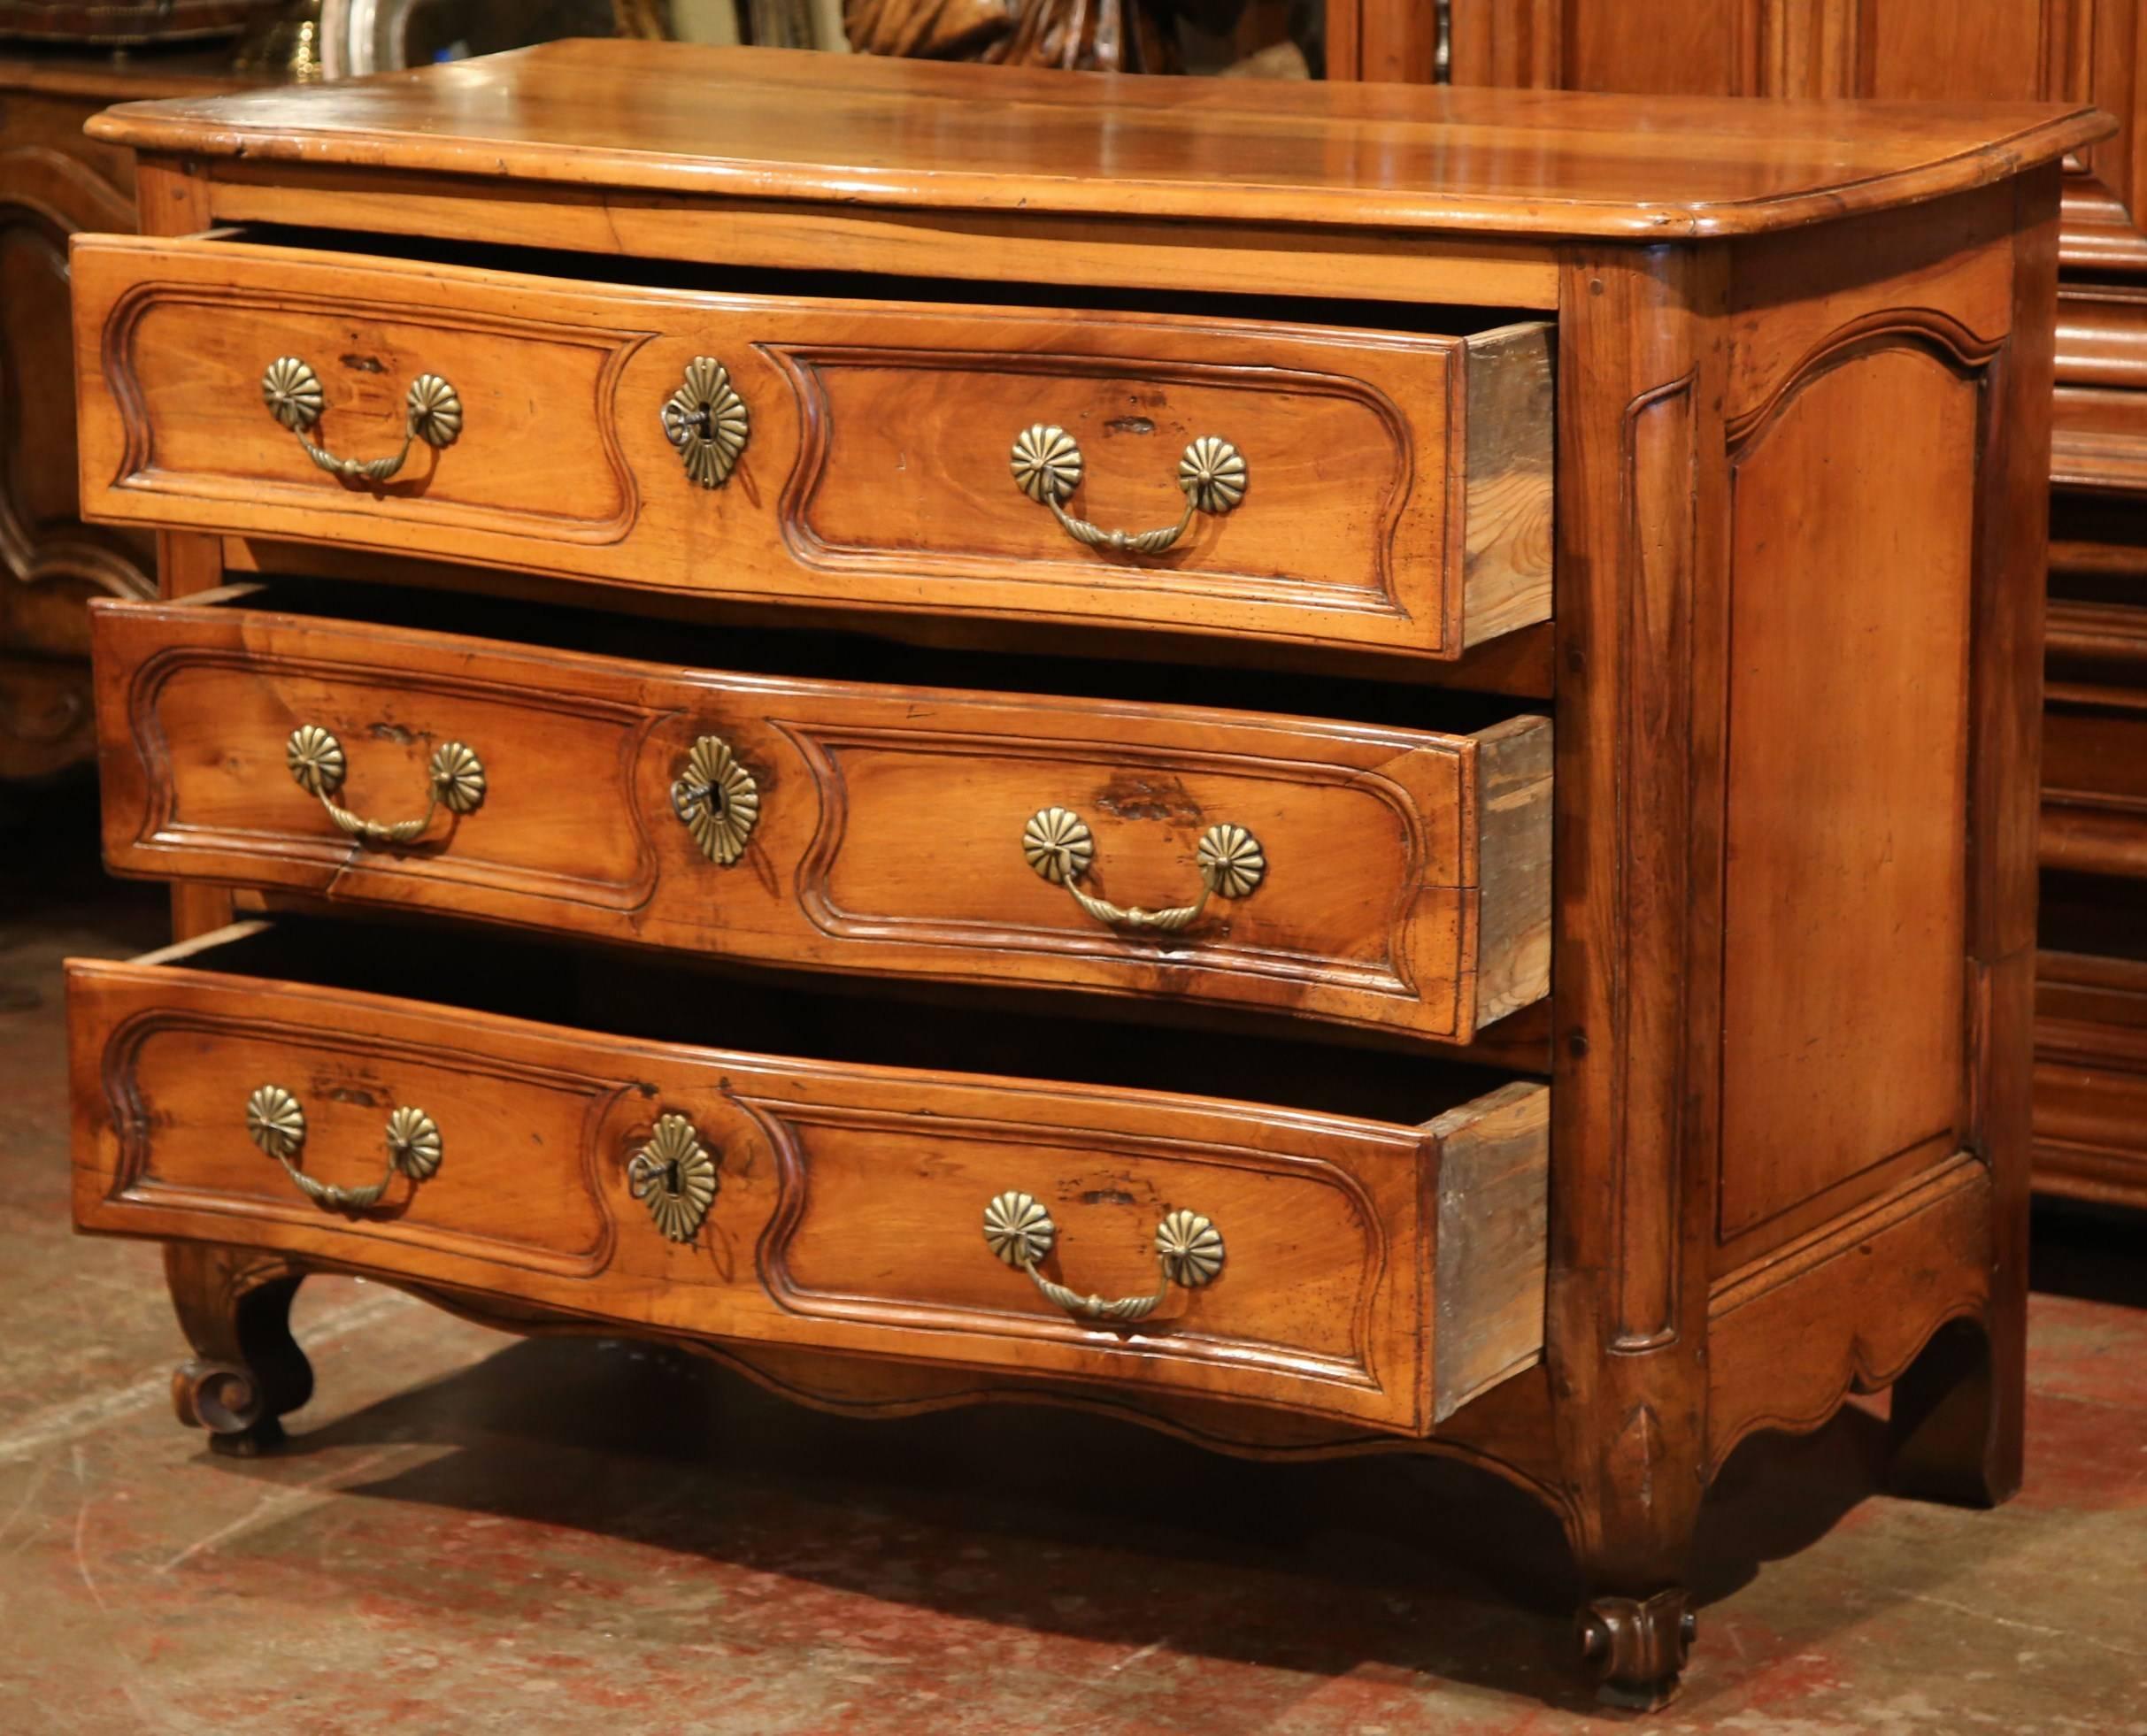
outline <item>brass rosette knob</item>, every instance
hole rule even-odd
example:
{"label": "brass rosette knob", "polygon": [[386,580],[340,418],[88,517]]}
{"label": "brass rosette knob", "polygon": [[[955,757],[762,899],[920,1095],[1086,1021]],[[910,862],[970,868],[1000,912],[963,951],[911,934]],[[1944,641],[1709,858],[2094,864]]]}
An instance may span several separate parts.
{"label": "brass rosette knob", "polygon": [[695,741],[684,774],[671,786],[673,810],[705,857],[721,866],[733,866],[742,858],[758,822],[761,801],[756,778],[722,738],[708,734]]}

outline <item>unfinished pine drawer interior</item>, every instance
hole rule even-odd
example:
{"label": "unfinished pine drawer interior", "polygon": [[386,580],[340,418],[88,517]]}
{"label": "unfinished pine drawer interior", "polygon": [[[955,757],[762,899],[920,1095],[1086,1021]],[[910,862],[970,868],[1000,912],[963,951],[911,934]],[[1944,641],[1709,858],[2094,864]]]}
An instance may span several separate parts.
{"label": "unfinished pine drawer interior", "polygon": [[73,246],[84,501],[93,516],[501,564],[612,587],[810,604],[1144,626],[1454,659],[1471,645],[1549,617],[1551,383],[1548,327],[1538,320],[1455,336],[1199,315],[755,295],[577,280],[204,237],[181,242],[96,236]]}
{"label": "unfinished pine drawer interior", "polygon": [[[1548,1094],[1541,1086],[1362,1056],[1304,1066],[1282,1045],[1258,1045],[1273,1102],[1258,1106],[1185,1093],[1241,1077],[1222,1044],[1182,1039],[1166,1071],[1120,1051],[1106,1072],[1083,1053],[1074,1079],[988,1077],[996,1069],[1043,1068],[1063,1048],[1051,1024],[950,1017],[938,1034],[974,1072],[936,1065],[936,1043],[859,1003],[843,1020],[779,992],[707,1001],[690,979],[441,934],[251,924],[140,962],[73,964],[75,1097],[88,1163],[77,1176],[77,1216],[87,1227],[280,1247],[460,1290],[481,1290],[656,1329],[989,1368],[1012,1366],[1261,1403],[1415,1433],[1535,1359],[1542,1326]],[[1339,1101],[1399,1112],[1396,1122],[1302,1106]],[[873,1056],[935,1061],[932,1072],[871,1064]]]}

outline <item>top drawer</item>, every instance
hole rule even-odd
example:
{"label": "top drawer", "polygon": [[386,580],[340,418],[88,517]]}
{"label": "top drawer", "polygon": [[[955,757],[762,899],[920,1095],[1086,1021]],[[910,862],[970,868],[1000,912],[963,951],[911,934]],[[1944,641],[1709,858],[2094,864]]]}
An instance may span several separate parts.
{"label": "top drawer", "polygon": [[[1552,419],[1549,327],[1536,323],[1466,337],[1381,333],[1204,317],[754,296],[613,285],[219,241],[85,236],[73,246],[83,503],[88,517],[450,557],[627,588],[787,603],[1230,635],[1447,659],[1550,613]],[[330,471],[335,459],[391,460],[403,446],[417,388],[424,434],[391,476]]]}

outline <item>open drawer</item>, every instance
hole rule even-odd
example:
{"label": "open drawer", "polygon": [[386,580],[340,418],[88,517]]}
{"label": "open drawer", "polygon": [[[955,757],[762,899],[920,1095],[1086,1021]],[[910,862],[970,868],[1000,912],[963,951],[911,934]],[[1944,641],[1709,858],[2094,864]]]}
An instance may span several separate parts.
{"label": "open drawer", "polygon": [[1179,314],[730,293],[635,283],[504,271],[223,240],[82,236],[73,243],[83,510],[91,518],[312,541],[516,567],[612,587],[884,611],[1250,637],[1445,658],[1550,614],[1552,397],[1548,327],[1539,322],[1452,336]]}
{"label": "open drawer", "polygon": [[[1191,1037],[1164,1050],[1128,1032],[949,1013],[926,1029],[808,996],[715,993],[689,974],[453,933],[292,921],[242,925],[138,962],[69,964],[77,1223],[84,1230],[261,1247],[467,1294],[494,1294],[641,1329],[1156,1387],[1420,1432],[1540,1355],[1544,1289],[1547,1088],[1407,1057]],[[1250,1079],[1275,1099],[1256,1106],[1210,1094]]]}
{"label": "open drawer", "polygon": [[[242,586],[183,603],[99,603],[94,622],[107,863],[119,872],[279,889],[361,905],[404,907],[787,966],[1112,994],[1141,1000],[1260,1009],[1451,1042],[1544,995],[1548,979],[1551,722],[1459,695],[1374,694],[1397,706],[1474,719],[1453,733],[1207,708],[685,668],[682,658],[766,653],[771,643],[423,592],[290,583],[277,590]],[[1009,659],[912,655],[902,666],[1002,684],[1026,674]],[[1049,666],[1068,680],[1106,678],[1076,665]]]}

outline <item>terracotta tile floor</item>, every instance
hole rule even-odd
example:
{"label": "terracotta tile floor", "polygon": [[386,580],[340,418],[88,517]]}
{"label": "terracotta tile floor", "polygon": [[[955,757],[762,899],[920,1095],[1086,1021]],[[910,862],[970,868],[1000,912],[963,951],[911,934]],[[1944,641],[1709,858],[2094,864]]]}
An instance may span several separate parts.
{"label": "terracotta tile floor", "polygon": [[[981,1409],[905,1423],[854,1424],[790,1408],[704,1364],[603,1340],[510,1340],[353,1280],[314,1280],[301,1295],[298,1325],[320,1380],[284,1456],[250,1463],[213,1457],[170,1417],[165,1380],[181,1351],[153,1248],[70,1237],[57,961],[68,951],[120,955],[161,938],[160,897],[99,882],[89,861],[90,807],[65,791],[0,812],[0,1732],[644,1732],[1366,1736],[1601,1729],[1569,1663],[1569,1572],[1552,1523],[1503,1486],[1434,1462],[1389,1457],[1289,1469],[1220,1461],[1142,1432],[1041,1410]],[[1987,1515],[1904,1503],[1874,1494],[1875,1418],[1853,1410],[1810,1439],[1758,1441],[1732,1462],[1712,1509],[1698,1577],[1702,1646],[1679,1704],[1626,1728],[1765,1733],[2147,1732],[2147,1226],[2049,1217],[2039,1223],[2028,1486],[2013,1504]]]}

